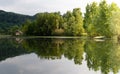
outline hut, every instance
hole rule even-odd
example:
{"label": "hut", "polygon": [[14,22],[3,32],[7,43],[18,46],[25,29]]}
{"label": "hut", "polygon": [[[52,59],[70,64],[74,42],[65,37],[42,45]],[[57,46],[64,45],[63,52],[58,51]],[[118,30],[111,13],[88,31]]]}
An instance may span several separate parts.
{"label": "hut", "polygon": [[15,32],[16,37],[17,36],[19,36],[23,34],[22,31],[18,30]]}

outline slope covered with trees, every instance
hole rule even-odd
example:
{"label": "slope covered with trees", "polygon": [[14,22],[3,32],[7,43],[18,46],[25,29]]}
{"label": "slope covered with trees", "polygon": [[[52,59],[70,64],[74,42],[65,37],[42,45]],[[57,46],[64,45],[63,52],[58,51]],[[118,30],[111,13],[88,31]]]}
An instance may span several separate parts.
{"label": "slope covered with trees", "polygon": [[0,10],[0,33],[5,34],[9,34],[10,33],[10,29],[14,26],[20,26],[22,24],[28,19],[32,20],[33,18],[33,16],[24,15],[11,12],[7,12],[2,10]]}

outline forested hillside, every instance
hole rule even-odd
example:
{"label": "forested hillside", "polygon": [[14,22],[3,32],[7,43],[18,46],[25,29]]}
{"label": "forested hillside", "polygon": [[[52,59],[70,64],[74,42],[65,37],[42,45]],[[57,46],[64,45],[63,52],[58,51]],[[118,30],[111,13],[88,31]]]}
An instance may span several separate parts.
{"label": "forested hillside", "polygon": [[35,18],[32,16],[19,14],[11,12],[7,12],[2,10],[0,10],[0,34],[9,34],[10,33],[10,29],[14,26],[19,26],[24,23],[27,19],[31,20]]}

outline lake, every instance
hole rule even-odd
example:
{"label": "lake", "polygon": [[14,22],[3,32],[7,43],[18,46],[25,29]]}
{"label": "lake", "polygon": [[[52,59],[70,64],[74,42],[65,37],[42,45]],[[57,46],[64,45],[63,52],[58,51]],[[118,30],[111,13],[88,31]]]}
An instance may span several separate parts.
{"label": "lake", "polygon": [[120,43],[114,40],[106,39],[107,40],[102,40],[88,39],[76,37],[76,38],[69,37],[69,38],[62,37],[56,38],[58,37],[53,38],[47,37],[49,38],[42,38],[36,37],[38,38],[1,38],[0,41],[0,74],[116,74],[114,73],[119,74],[120,66]]}

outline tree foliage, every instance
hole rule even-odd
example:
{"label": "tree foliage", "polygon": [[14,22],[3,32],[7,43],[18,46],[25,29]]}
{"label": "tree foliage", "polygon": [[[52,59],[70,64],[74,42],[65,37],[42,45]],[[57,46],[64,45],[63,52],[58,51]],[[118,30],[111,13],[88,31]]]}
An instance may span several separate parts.
{"label": "tree foliage", "polygon": [[115,35],[119,35],[119,27],[120,27],[119,23],[120,25],[119,21],[116,20],[119,20],[119,16],[120,10],[118,6],[114,3],[110,4],[107,4],[106,0],[102,0],[99,4],[98,6],[97,3],[93,2],[92,4],[88,4],[86,7],[86,12],[84,16],[84,26],[85,30],[89,36],[94,36],[92,37],[97,36],[105,36],[109,38],[113,37]]}
{"label": "tree foliage", "polygon": [[86,13],[83,15],[85,16],[84,19],[84,23],[83,27],[84,27],[89,36],[93,36],[97,34],[96,32],[95,23],[96,25],[96,20],[98,13],[98,6],[96,2],[93,2],[93,3],[89,5],[89,3],[86,7]]}
{"label": "tree foliage", "polygon": [[[83,17],[81,12],[80,8],[75,8],[71,11],[68,11],[62,15],[61,16],[60,12],[54,12],[50,13],[46,12],[42,13],[39,13],[33,16],[23,15],[10,12],[6,12],[1,10],[0,13],[0,33],[13,34],[15,30],[15,28],[17,24],[18,28],[17,29],[21,29],[23,32],[24,35],[44,36],[62,35],[73,36],[80,36],[84,34],[86,32],[88,36],[92,37],[99,36],[104,36],[110,38],[114,36],[118,36],[120,39],[120,21],[119,23],[120,18],[119,17],[120,13],[120,9],[115,3],[109,4],[105,1],[107,0],[101,0],[101,1],[99,4],[95,2],[90,3],[92,4],[87,4],[86,8],[86,12],[85,12]],[[20,27],[21,24],[23,24],[22,26],[22,30]],[[33,20],[35,21],[30,21]]]}
{"label": "tree foliage", "polygon": [[97,33],[100,35],[104,36],[111,37],[112,33],[110,31],[109,25],[110,27],[109,19],[111,16],[111,11],[109,11],[109,7],[105,0],[103,0],[99,5],[99,12],[98,17],[96,22],[98,23],[95,25],[96,30],[97,28]]}
{"label": "tree foliage", "polygon": [[7,12],[2,10],[0,10],[0,33],[3,34],[11,34],[11,28],[13,28],[13,26],[21,26],[21,24],[23,24],[27,19],[32,20],[34,19],[34,16],[24,15],[11,12]]}
{"label": "tree foliage", "polygon": [[111,11],[112,15],[112,17],[111,15],[109,22],[110,20],[110,29],[113,34],[119,36],[120,34],[120,20],[119,22],[120,18],[120,10],[118,6],[114,3],[112,3],[110,8],[111,8],[112,13]]}
{"label": "tree foliage", "polygon": [[37,14],[37,19],[35,21],[31,22],[29,21],[24,24],[23,28],[23,32],[27,35],[34,35],[43,36],[41,35],[45,36],[54,35],[56,29],[58,29],[62,28],[62,23],[63,21],[61,16],[59,12],[55,13],[49,13],[45,12],[47,13],[41,13]]}
{"label": "tree foliage", "polygon": [[79,8],[75,8],[74,10],[73,8],[73,12],[68,11],[67,13],[62,16],[60,13],[61,12],[49,13],[45,12],[47,13],[41,13],[37,14],[37,17],[35,21],[30,23],[29,22],[24,24],[23,29],[23,33],[24,31],[25,35],[34,35],[43,36],[58,35],[68,35],[75,36],[82,35],[83,31],[84,33],[83,23],[83,19],[82,14]]}

